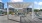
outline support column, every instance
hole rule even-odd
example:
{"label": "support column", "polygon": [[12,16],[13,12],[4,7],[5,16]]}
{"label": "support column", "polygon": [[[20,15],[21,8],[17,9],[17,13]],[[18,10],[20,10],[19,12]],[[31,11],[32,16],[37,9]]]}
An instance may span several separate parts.
{"label": "support column", "polygon": [[32,20],[34,17],[34,2],[32,5]]}
{"label": "support column", "polygon": [[[7,19],[9,19],[9,5],[7,5]],[[7,2],[7,4],[8,4],[8,3]]]}

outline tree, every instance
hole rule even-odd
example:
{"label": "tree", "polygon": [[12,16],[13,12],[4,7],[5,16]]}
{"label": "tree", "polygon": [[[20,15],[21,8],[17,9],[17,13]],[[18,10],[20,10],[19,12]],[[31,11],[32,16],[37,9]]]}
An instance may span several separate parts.
{"label": "tree", "polygon": [[41,11],[42,11],[42,9],[38,10]]}
{"label": "tree", "polygon": [[5,12],[5,15],[7,15],[7,12]]}
{"label": "tree", "polygon": [[15,12],[11,11],[8,13],[13,15],[14,13]]}
{"label": "tree", "polygon": [[39,10],[38,9],[34,9],[34,12],[39,12]]}

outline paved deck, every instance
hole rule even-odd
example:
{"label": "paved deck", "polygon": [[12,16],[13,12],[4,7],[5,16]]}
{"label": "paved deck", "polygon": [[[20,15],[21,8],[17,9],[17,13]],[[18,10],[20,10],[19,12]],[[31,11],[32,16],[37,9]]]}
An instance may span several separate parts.
{"label": "paved deck", "polygon": [[[13,16],[12,17],[10,16],[11,18],[10,19],[17,20],[17,21],[12,21],[12,20],[9,20],[7,19],[7,16],[0,16],[0,23],[20,23],[20,22],[17,22],[20,21],[20,18],[18,16],[17,17],[15,16],[15,17]],[[42,21],[36,21],[32,19],[31,16],[28,15],[27,17],[24,18],[22,17],[22,20],[21,20],[22,22],[21,23],[42,23]],[[38,19],[35,19],[38,20]],[[14,18],[13,17],[14,17]],[[28,18],[28,19],[27,19]]]}
{"label": "paved deck", "polygon": [[18,23],[20,22],[12,21],[7,19],[7,16],[0,16],[0,23]]}

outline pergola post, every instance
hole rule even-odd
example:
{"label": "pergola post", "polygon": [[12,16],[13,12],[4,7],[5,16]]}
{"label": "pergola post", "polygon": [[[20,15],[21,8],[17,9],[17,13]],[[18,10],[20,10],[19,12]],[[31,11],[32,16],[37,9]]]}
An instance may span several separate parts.
{"label": "pergola post", "polygon": [[[7,4],[7,19],[9,19],[9,8]],[[8,3],[7,3],[8,4]]]}
{"label": "pergola post", "polygon": [[34,2],[32,5],[32,20],[34,17]]}

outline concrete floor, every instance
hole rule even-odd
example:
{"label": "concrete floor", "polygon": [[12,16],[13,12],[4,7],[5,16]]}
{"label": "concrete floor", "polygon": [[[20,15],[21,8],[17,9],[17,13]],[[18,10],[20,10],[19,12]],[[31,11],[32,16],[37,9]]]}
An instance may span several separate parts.
{"label": "concrete floor", "polygon": [[[27,17],[24,18],[22,16],[21,23],[42,23],[42,21],[35,21],[34,19],[32,19],[30,15],[27,16]],[[16,22],[16,21],[9,20],[7,19],[7,16],[0,16],[0,23],[20,23],[20,22]],[[20,21],[20,18],[15,16],[15,17],[13,16],[13,17],[11,17],[10,19],[14,19],[14,20]],[[24,19],[26,19],[24,20]],[[14,18],[13,18],[14,17]],[[28,19],[27,19],[28,18]],[[37,20],[37,19],[36,19]]]}
{"label": "concrete floor", "polygon": [[9,20],[7,18],[7,16],[0,16],[0,23],[20,23],[15,21]]}

